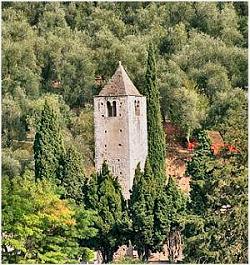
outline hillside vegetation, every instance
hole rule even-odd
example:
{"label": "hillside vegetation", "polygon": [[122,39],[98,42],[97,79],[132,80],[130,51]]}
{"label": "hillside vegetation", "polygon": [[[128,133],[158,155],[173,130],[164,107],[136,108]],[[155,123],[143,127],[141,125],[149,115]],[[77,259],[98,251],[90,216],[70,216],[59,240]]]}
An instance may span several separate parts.
{"label": "hillside vegetation", "polygon": [[[160,250],[166,234],[177,228],[185,239],[185,262],[198,263],[247,263],[247,152],[248,26],[248,2],[174,2],[157,3],[145,2],[64,2],[3,2],[2,7],[2,133],[3,217],[3,263],[71,263],[93,259],[93,249],[102,251],[106,262],[110,262],[117,247],[131,239],[136,243],[142,258],[146,261],[151,250]],[[157,111],[159,100],[161,114],[157,113],[157,125],[163,119],[169,120],[180,128],[187,143],[195,136],[200,144],[188,166],[187,173],[192,177],[190,199],[186,200],[171,179],[156,203],[151,203],[138,183],[142,183],[149,192],[155,192],[145,179],[152,180],[151,175],[163,177],[164,141],[160,139],[148,163],[159,163],[159,172],[153,167],[142,173],[138,167],[136,175],[138,194],[133,190],[132,212],[138,213],[141,219],[131,220],[128,207],[123,200],[117,180],[112,177],[106,165],[98,175],[94,174],[94,145],[93,98],[113,74],[120,60],[131,79],[140,92],[153,91],[152,103]],[[225,143],[234,148],[237,152],[224,148],[218,158],[211,151],[204,134],[206,130],[220,131]],[[133,239],[134,228],[143,224],[145,230],[142,237]],[[137,204],[139,196],[145,200],[145,205]],[[155,54],[150,54],[149,46],[153,43]],[[162,216],[163,211],[168,212],[169,216]],[[151,116],[150,122],[154,123],[155,117]],[[142,217],[148,214],[145,209],[149,212],[147,220]],[[157,159],[155,152],[162,154]],[[152,136],[156,132],[152,125]],[[154,64],[151,70],[150,59]]]}

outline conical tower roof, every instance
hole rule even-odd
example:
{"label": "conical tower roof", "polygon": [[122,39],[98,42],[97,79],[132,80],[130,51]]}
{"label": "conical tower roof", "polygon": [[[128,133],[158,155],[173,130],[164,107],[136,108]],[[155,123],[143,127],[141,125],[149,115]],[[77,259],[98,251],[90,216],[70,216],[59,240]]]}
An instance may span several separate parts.
{"label": "conical tower roof", "polygon": [[112,77],[109,81],[103,88],[101,91],[98,96],[120,96],[129,95],[138,96],[142,96],[132,82],[120,62],[119,61],[119,65],[116,71]]}

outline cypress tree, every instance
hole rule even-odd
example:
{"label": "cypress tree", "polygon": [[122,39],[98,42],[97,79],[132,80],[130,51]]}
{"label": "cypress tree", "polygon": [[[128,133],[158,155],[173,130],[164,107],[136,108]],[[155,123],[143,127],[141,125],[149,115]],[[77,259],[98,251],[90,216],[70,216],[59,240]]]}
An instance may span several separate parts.
{"label": "cypress tree", "polygon": [[86,185],[86,189],[85,204],[87,209],[92,209],[98,213],[98,217],[95,222],[95,226],[99,231],[96,237],[86,242],[89,246],[101,251],[103,258],[105,263],[111,262],[113,257],[114,253],[123,242],[122,241],[124,231],[124,223],[126,223],[124,212],[125,210],[125,202],[122,195],[121,188],[119,184],[117,179],[112,176],[108,168],[108,166],[104,161],[101,171],[95,175],[93,175],[89,182]]}
{"label": "cypress tree", "polygon": [[133,244],[137,247],[139,257],[145,261],[149,258],[151,249],[153,251],[154,213],[154,202],[155,192],[154,181],[150,164],[147,159],[145,166],[144,173],[141,172],[139,164],[137,167],[135,174],[134,182],[131,197],[129,203],[130,214],[132,221],[132,225],[133,233],[132,240]]}
{"label": "cypress tree", "polygon": [[[173,178],[170,177],[167,185],[164,187],[163,192],[158,195],[155,202],[154,218],[154,235],[155,249],[160,251],[164,243],[171,241],[172,235],[180,237],[180,230],[182,226],[185,221],[185,217],[186,205],[187,198],[177,186]],[[174,262],[176,254],[179,256],[180,253],[176,253],[172,250],[179,248],[176,245],[171,243],[172,244],[168,244],[168,249],[169,253],[168,256],[170,262]]]}
{"label": "cypress tree", "polygon": [[42,113],[40,122],[35,136],[34,147],[35,170],[35,174],[36,178],[50,178],[58,181],[63,171],[63,160],[65,151],[62,138],[60,125],[58,116],[57,115],[46,99]]}
{"label": "cypress tree", "polygon": [[191,161],[188,162],[187,168],[187,172],[191,177],[190,184],[191,188],[190,195],[193,199],[191,204],[188,206],[191,206],[193,213],[197,214],[201,214],[204,212],[207,202],[207,200],[205,196],[207,187],[204,185],[206,181],[206,177],[208,176],[208,166],[211,165],[211,170],[216,162],[216,158],[213,154],[211,150],[211,145],[205,131],[200,131],[197,136],[197,139],[199,144],[197,148]]}
{"label": "cypress tree", "polygon": [[85,179],[85,176],[83,166],[83,161],[79,152],[72,147],[70,147],[67,151],[66,155],[65,155],[63,172],[61,180],[61,183],[64,188],[64,197],[73,199],[76,203],[80,205],[83,201],[83,195],[84,195],[83,191]]}
{"label": "cypress tree", "polygon": [[191,263],[247,263],[247,200],[247,169],[246,165],[242,164],[242,156],[225,150],[215,157],[208,147],[208,142],[204,133],[199,138],[199,148],[196,152],[192,160],[189,162],[187,170],[191,178],[190,184],[191,188],[189,209],[190,215],[189,221],[185,227],[185,261]]}
{"label": "cypress tree", "polygon": [[164,185],[165,179],[165,158],[166,154],[165,135],[162,124],[162,120],[160,108],[159,93],[156,83],[156,70],[155,51],[152,43],[150,43],[148,53],[147,67],[146,74],[146,79],[144,93],[147,99],[147,119],[148,141],[148,156],[151,167],[154,175],[160,183]]}

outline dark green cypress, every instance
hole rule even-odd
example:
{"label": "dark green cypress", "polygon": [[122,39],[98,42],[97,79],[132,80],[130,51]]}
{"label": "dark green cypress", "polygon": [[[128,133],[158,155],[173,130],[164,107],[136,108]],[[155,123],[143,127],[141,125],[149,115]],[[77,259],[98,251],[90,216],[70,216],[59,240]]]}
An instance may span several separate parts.
{"label": "dark green cypress", "polygon": [[213,168],[213,166],[216,162],[216,158],[213,154],[211,150],[211,145],[207,135],[206,131],[200,131],[197,136],[197,139],[199,143],[198,147],[193,155],[192,160],[188,162],[187,167],[187,172],[189,176],[191,176],[190,184],[191,188],[190,195],[192,199],[191,207],[196,214],[202,214],[207,203],[207,199],[205,196],[207,187],[205,186],[206,178],[209,174],[208,168],[211,166],[211,171]]}
{"label": "dark green cypress", "polygon": [[154,179],[152,173],[151,167],[149,161],[147,160],[145,165],[144,174],[140,170],[139,165],[136,170],[135,175],[132,193],[129,203],[129,210],[132,221],[132,227],[133,231],[132,238],[132,243],[137,247],[139,257],[145,261],[149,259],[150,253],[153,249],[154,225],[154,202],[155,194]]}
{"label": "dark green cypress", "polygon": [[46,99],[42,113],[40,122],[35,136],[34,147],[35,173],[36,178],[48,178],[56,180],[60,177],[63,171],[64,147],[62,138],[60,125],[59,118]]}
{"label": "dark green cypress", "polygon": [[77,204],[81,204],[83,201],[83,191],[85,179],[85,177],[82,158],[79,152],[72,147],[70,147],[67,151],[64,162],[64,168],[61,183],[64,188],[64,197],[73,199]]}
{"label": "dark green cypress", "polygon": [[199,142],[199,147],[196,151],[192,159],[188,164],[187,173],[191,176],[190,185],[191,190],[190,194],[189,213],[188,219],[184,229],[185,241],[185,246],[184,251],[186,263],[208,263],[212,264],[219,263],[236,264],[248,262],[247,251],[247,246],[248,242],[247,237],[247,188],[248,184],[247,167],[242,162],[242,155],[239,153],[235,153],[225,149],[215,156],[210,150],[206,135],[203,133],[198,136]]}
{"label": "dark green cypress", "polygon": [[124,224],[127,222],[126,217],[124,214],[125,208],[125,202],[122,195],[121,188],[119,184],[117,179],[112,176],[106,163],[104,163],[101,171],[91,177],[90,181],[86,184],[85,191],[86,191],[85,202],[86,208],[96,211],[98,213],[98,217],[95,222],[95,226],[98,230],[97,236],[91,239],[87,243],[87,245],[101,251],[103,258],[105,263],[111,262],[114,253],[123,243]]}
{"label": "dark green cypress", "polygon": [[[163,192],[158,195],[155,202],[155,208],[154,212],[155,216],[154,223],[154,240],[155,244],[154,245],[156,250],[161,251],[161,249],[166,240],[171,240],[171,237],[174,233],[180,235],[180,231],[183,227],[185,222],[186,207],[187,197],[183,193],[177,186],[173,178],[170,177],[167,185],[164,187]],[[173,254],[173,247],[177,246],[171,244],[168,246],[169,254],[169,261],[173,262],[175,258]]]}
{"label": "dark green cypress", "polygon": [[154,176],[156,177],[159,184],[164,185],[165,181],[165,161],[166,151],[165,134],[163,128],[160,107],[159,92],[156,83],[156,67],[155,52],[152,42],[149,46],[148,55],[146,75],[145,89],[144,93],[147,99],[147,119],[148,141],[148,156],[151,167],[153,171]]}

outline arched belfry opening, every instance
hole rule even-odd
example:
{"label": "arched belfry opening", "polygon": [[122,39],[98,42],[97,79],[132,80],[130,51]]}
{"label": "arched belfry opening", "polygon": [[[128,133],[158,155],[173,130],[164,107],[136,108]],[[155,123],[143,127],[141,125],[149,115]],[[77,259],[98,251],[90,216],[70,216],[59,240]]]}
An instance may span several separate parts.
{"label": "arched belfry opening", "polygon": [[110,101],[107,101],[107,109],[108,117],[116,117],[117,115],[116,101],[114,101],[113,100],[112,105]]}
{"label": "arched belfry opening", "polygon": [[113,113],[113,117],[116,117],[117,115],[116,102],[117,101],[113,101],[113,107],[112,105]]}
{"label": "arched belfry opening", "polygon": [[108,100],[107,104],[108,116],[108,117],[112,117],[112,107],[110,102]]}

